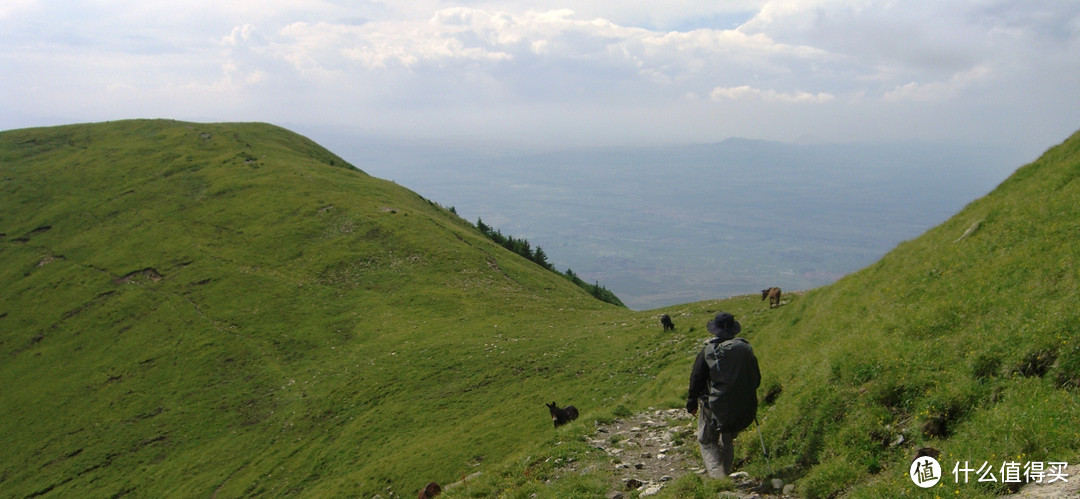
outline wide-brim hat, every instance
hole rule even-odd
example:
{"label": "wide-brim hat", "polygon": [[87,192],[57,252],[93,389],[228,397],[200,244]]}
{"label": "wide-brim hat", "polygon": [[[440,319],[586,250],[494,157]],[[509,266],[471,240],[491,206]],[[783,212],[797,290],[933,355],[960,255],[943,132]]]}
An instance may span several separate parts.
{"label": "wide-brim hat", "polygon": [[707,328],[709,332],[717,336],[733,336],[737,334],[741,331],[741,324],[736,320],[732,314],[725,312],[719,312],[715,318],[707,323]]}

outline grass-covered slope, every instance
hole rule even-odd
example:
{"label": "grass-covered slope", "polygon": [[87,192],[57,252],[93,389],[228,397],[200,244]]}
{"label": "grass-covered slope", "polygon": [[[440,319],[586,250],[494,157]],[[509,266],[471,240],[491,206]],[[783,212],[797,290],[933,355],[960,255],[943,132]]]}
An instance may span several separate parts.
{"label": "grass-covered slope", "polygon": [[[1022,471],[1031,462],[1048,471],[1052,462],[1080,463],[1080,235],[1080,132],[1015,173],[990,194],[970,204],[952,218],[918,238],[899,245],[878,262],[835,283],[806,293],[787,294],[783,307],[770,310],[756,295],[668,308],[681,328],[668,339],[676,352],[659,371],[655,382],[643,387],[628,404],[681,407],[691,362],[705,336],[704,324],[718,308],[734,312],[754,346],[763,372],[759,417],[770,460],[766,462],[754,426],[736,440],[736,466],[760,480],[774,475],[796,484],[796,493],[805,497],[981,497],[1004,493],[1020,484],[1006,483],[1002,468]],[[506,471],[514,485],[479,484],[469,493],[486,494],[509,490],[517,498],[533,494],[599,496],[613,487],[609,472],[571,473],[546,469],[547,476],[562,476],[557,486],[540,486],[511,462]],[[576,459],[576,469],[611,469],[611,457],[592,450],[586,440],[598,437],[587,424],[569,429],[569,434],[530,449],[533,462],[563,462]],[[908,478],[909,467],[919,449],[935,448],[944,473],[937,487],[923,490]],[[715,487],[690,474],[662,489],[661,497],[715,497]],[[678,428],[682,445],[697,452],[689,428]],[[972,470],[956,480],[953,468]],[[995,480],[990,475],[975,473],[986,463]]]}
{"label": "grass-covered slope", "polygon": [[[789,327],[780,321],[767,345],[780,356],[794,355],[793,347],[815,348],[819,362],[778,370],[776,380],[804,394],[777,408],[782,424],[772,427],[776,439],[800,442],[787,448],[791,458],[821,462],[807,480],[810,490],[829,489],[875,473],[868,490],[882,492],[908,485],[907,477],[893,470],[909,465],[913,446],[931,446],[942,451],[941,463],[949,474],[938,493],[971,490],[976,484],[953,486],[953,464],[970,460],[977,469],[985,461],[999,467],[1006,462],[1080,461],[1080,241],[1080,133],[1019,170],[994,191],[922,237],[901,245],[872,267],[808,296],[805,302],[785,312],[803,319]],[[839,449],[812,454],[813,431],[836,425],[838,430],[826,432],[821,444]],[[893,442],[902,434],[907,444],[888,450],[883,442]],[[1003,490],[1000,476],[997,485],[983,484],[985,488]]]}
{"label": "grass-covered slope", "polygon": [[[798,494],[814,497],[974,496],[1004,491],[1002,483],[953,483],[952,466],[1080,460],[1080,267],[1080,134],[1053,149],[951,219],[831,286],[791,295],[775,310],[753,295],[639,313],[597,302],[567,280],[503,249],[448,211],[398,186],[366,175],[304,138],[268,125],[133,121],[0,132],[0,412],[0,488],[7,496],[207,496],[272,495],[331,496],[412,495],[431,479],[444,484],[476,471],[484,473],[446,496],[601,497],[614,488],[612,458],[588,444],[596,422],[650,407],[682,407],[691,361],[707,334],[703,325],[719,308],[736,313],[759,356],[763,373],[761,421],[772,472],[796,483]],[[934,447],[946,472],[940,487],[923,492],[907,479],[908,464],[920,447]],[[769,473],[755,434],[737,439],[737,464],[760,479]],[[581,408],[581,419],[555,431],[542,404],[553,400]],[[692,472],[660,492],[670,497],[715,496]],[[658,313],[671,313],[679,329],[662,333]],[[695,447],[687,429],[675,429],[679,445]]]}
{"label": "grass-covered slope", "polygon": [[293,493],[360,496],[417,490],[429,480],[448,482],[504,456],[551,425],[542,402],[572,398],[585,409],[621,398],[646,380],[634,338],[610,334],[624,310],[598,302],[565,279],[504,250],[446,210],[394,184],[371,177],[303,137],[270,125],[128,121],[0,132],[0,438],[0,488],[6,496],[165,495],[194,496]]}
{"label": "grass-covered slope", "polygon": [[[748,316],[750,333],[764,372],[761,397],[772,391],[776,401],[762,405],[764,438],[772,451],[772,469],[797,481],[800,495],[820,498],[843,492],[864,497],[894,497],[898,495],[956,496],[1003,492],[1006,488],[999,470],[1006,463],[1080,462],[1080,144],[1080,132],[1015,173],[990,194],[970,204],[952,218],[918,238],[901,244],[878,262],[827,287],[813,290],[775,311]],[[937,488],[922,492],[906,476],[912,459],[921,447],[937,448],[945,475]],[[979,483],[973,472],[969,483],[956,483],[952,468],[967,461],[977,470],[985,461],[994,467],[997,483]],[[760,477],[767,473],[759,445],[747,438],[740,451]],[[682,382],[680,373],[672,375],[672,388]]]}

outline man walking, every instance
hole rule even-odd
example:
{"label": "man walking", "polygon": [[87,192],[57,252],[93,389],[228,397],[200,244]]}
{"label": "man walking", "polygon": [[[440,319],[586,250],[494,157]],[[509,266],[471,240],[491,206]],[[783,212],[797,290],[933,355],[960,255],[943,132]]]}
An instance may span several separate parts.
{"label": "man walking", "polygon": [[741,326],[730,313],[720,312],[707,324],[707,328],[715,337],[708,340],[697,356],[691,373],[687,406],[688,412],[699,417],[697,436],[705,468],[710,478],[722,478],[732,473],[734,453],[733,442],[737,434],[755,420],[757,407],[756,390],[760,383],[760,373],[757,360],[749,343],[744,338],[734,338],[741,330]]}

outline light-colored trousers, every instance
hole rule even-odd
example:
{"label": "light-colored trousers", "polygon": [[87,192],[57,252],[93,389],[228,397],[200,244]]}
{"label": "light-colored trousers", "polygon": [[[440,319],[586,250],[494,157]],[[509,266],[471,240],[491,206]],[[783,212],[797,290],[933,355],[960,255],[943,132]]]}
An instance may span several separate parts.
{"label": "light-colored trousers", "polygon": [[697,438],[705,468],[710,478],[720,478],[727,477],[732,471],[734,455],[733,441],[738,433],[721,433],[713,423],[713,415],[707,404],[703,401],[699,401]]}

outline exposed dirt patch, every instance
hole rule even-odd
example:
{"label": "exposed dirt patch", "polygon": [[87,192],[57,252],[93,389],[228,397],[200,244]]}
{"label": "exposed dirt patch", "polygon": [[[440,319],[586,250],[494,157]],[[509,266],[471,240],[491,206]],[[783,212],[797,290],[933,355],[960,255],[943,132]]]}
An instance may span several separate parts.
{"label": "exposed dirt patch", "polygon": [[36,267],[43,267],[55,261],[64,259],[63,255],[48,255],[39,260]]}
{"label": "exposed dirt patch", "polygon": [[598,426],[595,436],[589,443],[612,457],[616,480],[612,487],[617,491],[639,490],[643,494],[655,494],[667,483],[687,473],[700,473],[704,472],[699,456],[691,454],[694,442],[694,418],[683,410],[656,410],[617,420],[610,424]]}
{"label": "exposed dirt patch", "polygon": [[140,278],[154,282],[158,282],[164,278],[155,268],[148,268],[132,272],[114,280],[115,284],[122,284],[135,283]]}
{"label": "exposed dirt patch", "polygon": [[[669,483],[688,473],[704,475],[705,471],[700,457],[695,434],[698,420],[683,409],[651,410],[598,427],[590,443],[612,457],[615,478],[609,498],[636,491],[642,496],[650,496],[658,493]],[[742,474],[733,479],[736,490],[723,493],[723,497],[748,499],[758,497],[792,497],[783,495],[781,490],[773,490],[771,485]]]}

